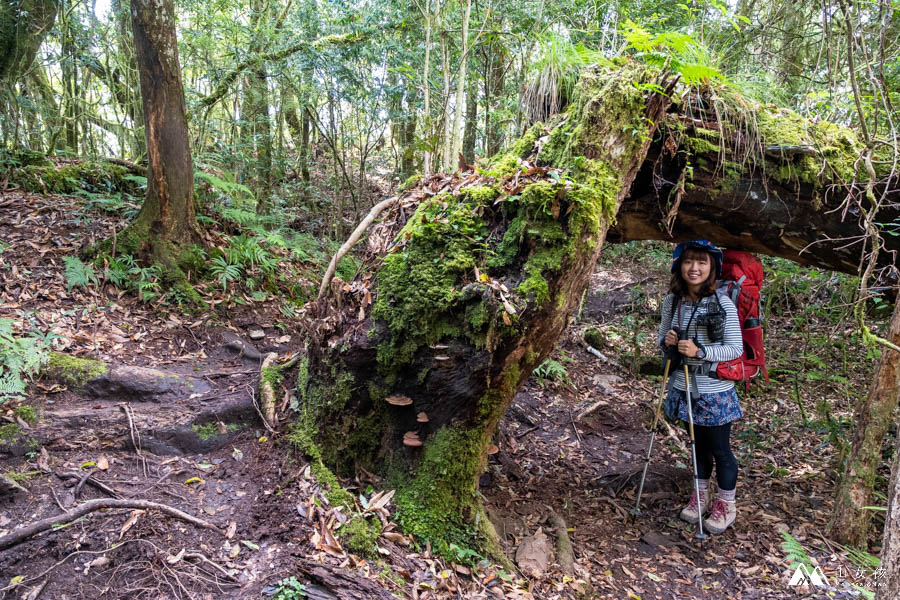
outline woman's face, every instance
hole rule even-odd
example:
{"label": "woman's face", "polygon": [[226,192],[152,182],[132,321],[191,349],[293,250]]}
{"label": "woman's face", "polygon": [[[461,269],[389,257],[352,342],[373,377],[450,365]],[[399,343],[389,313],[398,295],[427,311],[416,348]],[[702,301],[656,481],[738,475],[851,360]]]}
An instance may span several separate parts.
{"label": "woman's face", "polygon": [[702,286],[705,281],[709,278],[712,266],[711,258],[708,253],[696,251],[692,252],[688,251],[683,258],[681,262],[681,274],[689,289],[692,293],[698,291]]}

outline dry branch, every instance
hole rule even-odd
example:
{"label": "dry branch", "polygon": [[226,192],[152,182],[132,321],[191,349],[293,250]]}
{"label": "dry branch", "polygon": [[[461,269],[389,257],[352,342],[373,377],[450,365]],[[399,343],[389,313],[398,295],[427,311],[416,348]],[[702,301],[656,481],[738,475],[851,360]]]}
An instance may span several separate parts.
{"label": "dry branch", "polygon": [[321,284],[317,300],[321,300],[324,296],[333,277],[337,266],[340,261],[360,238],[365,231],[379,214],[388,207],[398,201],[398,197],[392,197],[375,205],[333,257],[326,271]]}
{"label": "dry branch", "polygon": [[119,499],[106,498],[88,501],[63,514],[47,518],[21,528],[7,535],[0,538],[0,550],[14,546],[33,536],[48,530],[55,526],[64,525],[92,512],[103,509],[117,509],[122,508],[156,510],[200,527],[222,533],[219,527],[208,521],[191,515],[173,507],[155,502],[143,500]]}
{"label": "dry branch", "polygon": [[567,526],[564,519],[555,511],[551,511],[548,518],[549,523],[554,530],[556,541],[556,552],[557,562],[565,575],[572,575],[574,572],[574,554],[572,545],[567,530]]}
{"label": "dry branch", "polygon": [[263,361],[260,370],[260,406],[263,417],[267,424],[272,428],[276,428],[276,406],[274,383],[270,379],[266,377],[266,369],[271,368],[278,356],[276,353],[268,353]]}

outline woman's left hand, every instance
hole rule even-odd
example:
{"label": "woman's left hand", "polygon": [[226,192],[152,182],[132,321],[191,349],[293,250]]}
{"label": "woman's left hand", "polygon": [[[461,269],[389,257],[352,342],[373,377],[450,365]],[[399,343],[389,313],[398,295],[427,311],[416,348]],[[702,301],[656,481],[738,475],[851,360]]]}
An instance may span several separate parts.
{"label": "woman's left hand", "polygon": [[693,358],[697,357],[698,352],[698,348],[696,344],[690,339],[685,340],[680,340],[678,343],[678,349],[679,353],[688,357]]}

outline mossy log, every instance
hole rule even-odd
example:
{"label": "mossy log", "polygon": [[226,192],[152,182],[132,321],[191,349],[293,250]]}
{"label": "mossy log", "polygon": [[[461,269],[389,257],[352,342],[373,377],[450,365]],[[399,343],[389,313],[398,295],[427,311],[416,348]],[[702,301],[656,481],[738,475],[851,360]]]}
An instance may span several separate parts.
{"label": "mossy log", "polygon": [[[471,548],[494,538],[478,498],[476,483],[498,424],[518,388],[554,348],[586,286],[609,229],[619,213],[619,239],[638,231],[642,238],[663,238],[658,194],[670,180],[683,191],[667,224],[675,237],[701,234],[725,245],[799,258],[798,251],[817,237],[795,239],[781,234],[777,242],[753,234],[772,226],[766,212],[736,218],[743,181],[755,182],[754,166],[772,160],[772,167],[821,156],[787,152],[776,159],[761,151],[754,160],[724,162],[715,136],[703,143],[695,125],[683,126],[686,103],[671,94],[675,84],[664,73],[623,61],[616,66],[598,66],[584,73],[568,110],[548,126],[537,124],[506,154],[495,159],[482,171],[433,176],[411,186],[371,230],[363,269],[352,282],[332,281],[332,294],[307,307],[308,352],[297,379],[302,410],[296,432],[315,443],[317,457],[346,477],[359,467],[382,473],[397,491],[398,520],[405,529],[445,553],[453,543]],[[827,189],[853,166],[844,159],[860,148],[852,139],[834,159],[833,176],[819,178],[778,169],[781,198],[786,204],[805,190],[821,199],[802,199],[810,209],[827,200]],[[773,146],[796,147],[796,135],[778,133],[792,118],[757,116],[763,124],[755,138]],[[719,225],[700,231],[693,210],[722,214],[721,222],[708,217],[702,223]],[[656,208],[634,219],[636,200],[626,200],[628,194]],[[738,136],[739,128],[722,128],[703,135]],[[832,224],[841,214],[822,212],[821,223]],[[703,156],[720,163],[700,164]]]}
{"label": "mossy log", "polygon": [[[370,232],[364,270],[353,282],[332,282],[333,293],[307,308],[309,342],[298,385],[302,400],[299,430],[315,442],[324,462],[342,475],[352,475],[356,466],[383,473],[397,490],[398,518],[405,529],[444,553],[453,542],[463,547],[481,546],[494,539],[475,488],[499,422],[519,386],[552,351],[586,287],[609,226],[643,160],[657,124],[669,106],[667,96],[646,90],[672,88],[669,76],[634,64],[625,64],[621,69],[599,68],[583,75],[568,116],[551,128],[536,127],[487,173],[435,175],[409,189]],[[538,150],[544,167],[535,163]]]}
{"label": "mossy log", "polygon": [[[894,229],[900,218],[900,181],[883,178],[870,186],[862,157],[865,149],[853,131],[829,123],[808,121],[792,111],[761,106],[752,108],[753,125],[717,122],[715,114],[693,111],[690,119],[679,112],[667,116],[632,187],[631,193],[618,212],[616,226],[609,232],[610,243],[649,239],[679,241],[701,237],[715,240],[720,245],[789,259],[795,262],[856,275],[860,262],[864,220],[873,206],[872,197],[882,202],[875,222]],[[900,248],[900,236],[884,234],[878,266],[892,268]]]}

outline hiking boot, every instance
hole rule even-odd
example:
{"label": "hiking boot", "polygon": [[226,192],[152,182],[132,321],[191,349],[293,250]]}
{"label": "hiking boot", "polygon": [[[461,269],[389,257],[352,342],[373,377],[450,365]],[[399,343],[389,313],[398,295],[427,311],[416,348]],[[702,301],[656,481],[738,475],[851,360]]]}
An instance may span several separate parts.
{"label": "hiking boot", "polygon": [[[698,523],[698,507],[697,494],[695,490],[688,504],[680,513],[680,518],[685,521],[692,523]],[[708,489],[702,487],[699,491],[701,501],[699,504],[703,507],[702,512],[704,513],[708,511],[710,507],[710,500],[711,500]]]}
{"label": "hiking boot", "polygon": [[716,534],[721,533],[734,524],[736,517],[736,501],[727,501],[717,497],[713,503],[711,515],[703,521],[705,529],[712,533]]}

